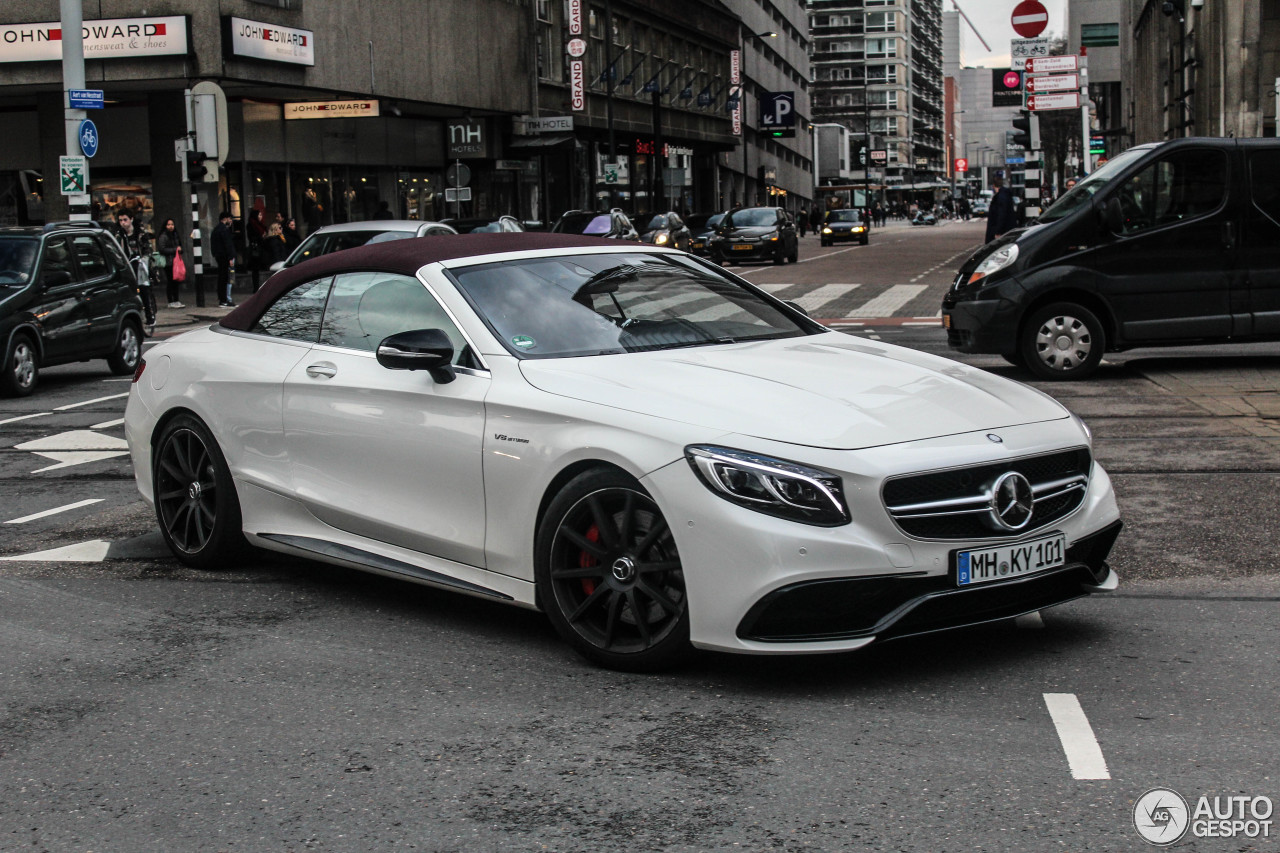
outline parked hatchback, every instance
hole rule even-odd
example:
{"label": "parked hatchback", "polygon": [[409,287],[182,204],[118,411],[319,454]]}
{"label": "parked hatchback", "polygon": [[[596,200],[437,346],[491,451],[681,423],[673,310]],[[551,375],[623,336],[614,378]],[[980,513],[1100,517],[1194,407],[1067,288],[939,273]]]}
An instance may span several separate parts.
{"label": "parked hatchback", "polygon": [[143,313],[134,273],[116,239],[98,225],[87,223],[52,223],[43,227],[0,227],[0,342],[3,346],[0,368],[0,397],[26,396],[36,389],[40,367],[105,357],[111,371],[119,376],[134,373],[142,353]]}
{"label": "parked hatchback", "polygon": [[975,252],[963,265],[942,307],[950,347],[965,352],[997,353],[1047,379],[1078,379],[1093,373],[1105,353],[1138,347],[1280,339],[1280,142],[1274,139],[1187,138],[1129,149],[1080,182],[1041,215],[1032,227],[1012,231]]}
{"label": "parked hatchback", "polygon": [[710,253],[712,258],[720,263],[734,264],[740,261],[772,260],[775,264],[798,261],[798,239],[795,225],[786,212],[779,208],[759,207],[738,209],[729,213],[716,229],[716,233],[710,240]]}
{"label": "parked hatchback", "polygon": [[572,210],[565,212],[552,227],[551,232],[592,236],[636,242],[640,242],[640,235],[627,215],[621,209],[615,208],[606,212],[599,212]]}
{"label": "parked hatchback", "polygon": [[692,241],[691,230],[676,212],[669,211],[640,218],[639,229],[642,242],[689,251]]}

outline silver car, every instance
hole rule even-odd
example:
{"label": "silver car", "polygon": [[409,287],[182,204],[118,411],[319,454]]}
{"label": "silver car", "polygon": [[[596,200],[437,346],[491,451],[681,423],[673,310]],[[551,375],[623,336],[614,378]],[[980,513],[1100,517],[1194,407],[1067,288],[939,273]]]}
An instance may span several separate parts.
{"label": "silver car", "polygon": [[270,271],[274,273],[315,257],[368,244],[421,236],[435,236],[458,233],[454,228],[442,222],[411,220],[373,220],[338,224],[323,227],[310,234],[285,260],[271,265]]}

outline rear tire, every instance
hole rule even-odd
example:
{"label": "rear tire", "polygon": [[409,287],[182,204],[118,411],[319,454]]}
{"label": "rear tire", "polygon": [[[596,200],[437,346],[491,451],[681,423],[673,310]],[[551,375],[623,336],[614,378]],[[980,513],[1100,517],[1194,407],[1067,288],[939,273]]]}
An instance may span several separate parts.
{"label": "rear tire", "polygon": [[1078,304],[1062,302],[1047,305],[1033,312],[1027,319],[1022,330],[1019,349],[1028,369],[1041,378],[1059,381],[1071,381],[1085,378],[1096,370],[1105,351],[1106,343],[1105,333],[1101,321],[1088,309]]}
{"label": "rear tire", "polygon": [[535,574],[539,603],[560,635],[581,655],[600,666],[623,671],[646,672],[671,667],[690,652],[688,610],[683,571],[673,536],[658,506],[636,480],[617,469],[599,468],[583,472],[568,483],[552,501],[540,523],[535,543]]}
{"label": "rear tire", "polygon": [[39,358],[37,349],[30,336],[20,333],[12,336],[5,352],[4,360],[0,368],[0,397],[21,397],[29,395],[34,391],[38,383]]}
{"label": "rear tire", "polygon": [[142,353],[142,333],[132,320],[125,320],[122,324],[117,340],[115,349],[107,358],[108,367],[114,375],[130,375],[135,372]]}
{"label": "rear tire", "polygon": [[186,565],[205,570],[226,568],[245,553],[247,545],[243,535],[241,511],[233,480],[224,457],[208,429],[200,420],[190,415],[179,415],[166,424],[156,445],[152,469],[153,498],[162,534],[174,555]]}

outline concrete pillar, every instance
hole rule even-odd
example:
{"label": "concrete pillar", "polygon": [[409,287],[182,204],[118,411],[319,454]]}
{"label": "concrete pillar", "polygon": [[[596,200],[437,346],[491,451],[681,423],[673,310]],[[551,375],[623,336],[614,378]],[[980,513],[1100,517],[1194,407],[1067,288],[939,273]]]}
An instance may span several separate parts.
{"label": "concrete pillar", "polygon": [[[56,221],[67,220],[69,215],[67,197],[60,194],[59,167],[59,157],[64,153],[65,141],[65,131],[63,97],[60,91],[37,94],[38,125],[40,156],[40,169],[44,179],[44,209],[46,221]],[[90,161],[90,182],[93,178],[92,161]]]}

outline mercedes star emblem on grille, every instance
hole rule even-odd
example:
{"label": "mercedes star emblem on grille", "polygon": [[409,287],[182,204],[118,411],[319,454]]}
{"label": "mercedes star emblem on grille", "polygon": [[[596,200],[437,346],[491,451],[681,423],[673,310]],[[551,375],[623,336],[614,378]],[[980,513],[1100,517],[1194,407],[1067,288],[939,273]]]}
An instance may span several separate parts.
{"label": "mercedes star emblem on grille", "polygon": [[1000,476],[993,484],[990,503],[991,517],[998,529],[1016,531],[1026,527],[1032,518],[1034,503],[1034,494],[1031,484],[1024,475],[1016,471],[1009,471]]}

